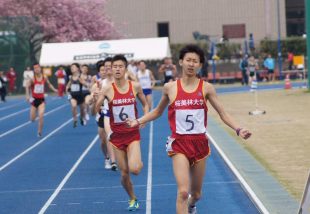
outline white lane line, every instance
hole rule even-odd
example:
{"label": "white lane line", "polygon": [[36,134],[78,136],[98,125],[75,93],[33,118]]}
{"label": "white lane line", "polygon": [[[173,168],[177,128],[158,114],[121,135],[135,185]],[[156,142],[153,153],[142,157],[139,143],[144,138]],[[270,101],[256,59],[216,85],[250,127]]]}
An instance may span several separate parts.
{"label": "white lane line", "polygon": [[[62,188],[61,192],[62,191],[72,191],[91,190],[110,189],[115,189],[119,188],[122,189],[124,188],[120,185],[116,186],[107,186],[91,187],[87,187],[67,188]],[[55,190],[53,189],[31,189],[27,190],[14,190],[0,191],[0,194],[17,193],[22,193],[41,192],[52,192]],[[213,182],[204,182],[203,185],[211,185],[234,184],[238,184],[239,186],[240,182],[238,181],[215,181]],[[176,186],[176,183],[169,183],[163,184],[165,183],[161,184],[154,184],[151,186],[155,187],[159,187]],[[135,185],[135,188],[145,188],[148,186],[146,185]]]}
{"label": "white lane line", "polygon": [[61,190],[62,188],[66,183],[77,168],[89,151],[93,146],[95,144],[99,137],[99,135],[96,135],[92,142],[90,144],[87,148],[82,154],[77,161],[64,178],[53,193],[44,205],[39,212],[39,214],[41,214],[45,213],[45,212],[50,205],[57,196]]}
{"label": "white lane line", "polygon": [[0,108],[0,111],[4,110],[17,106],[26,102],[27,101],[23,102],[19,102],[15,104],[10,105],[5,107]]}
{"label": "white lane line", "polygon": [[146,206],[146,214],[151,214],[151,207],[152,189],[152,162],[153,144],[153,121],[151,121],[150,124],[149,140],[149,144],[148,161],[148,174],[147,181]]}
{"label": "white lane line", "polygon": [[212,143],[223,159],[234,174],[240,182],[244,189],[248,194],[259,210],[264,214],[269,214],[269,212],[264,205],[260,200],[255,193],[248,184],[242,176],[237,169],[232,163],[223,151],[218,145],[212,136],[208,133],[207,134],[208,139],[212,142]]}
{"label": "white lane line", "polygon": [[57,132],[73,120],[72,118],[66,122],[64,123],[59,127],[50,133],[46,136],[30,147],[12,159],[5,164],[0,167],[0,172],[16,161],[23,156],[41,144],[47,139],[51,136]]}
{"label": "white lane line", "polygon": [[14,116],[22,113],[26,111],[29,111],[29,107],[27,108],[14,113],[8,115],[4,117],[0,118],[0,121],[7,119]]}
{"label": "white lane line", "polygon": [[[31,121],[27,121],[29,122],[26,122],[16,127],[5,132],[1,134],[0,133],[0,138],[1,138],[21,128],[31,123]],[[46,116],[66,106],[70,104],[64,104],[50,111],[45,113],[44,116]],[[38,118],[35,119],[38,120]]]}

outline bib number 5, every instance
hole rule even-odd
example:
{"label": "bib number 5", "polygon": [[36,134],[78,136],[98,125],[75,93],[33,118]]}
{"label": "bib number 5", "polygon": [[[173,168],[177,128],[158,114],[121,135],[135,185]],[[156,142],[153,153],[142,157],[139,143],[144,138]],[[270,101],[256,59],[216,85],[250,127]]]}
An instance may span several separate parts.
{"label": "bib number 5", "polygon": [[192,120],[193,116],[194,115],[187,115],[186,118],[186,123],[189,123],[189,128],[185,130],[188,131],[192,131],[194,128],[194,121]]}

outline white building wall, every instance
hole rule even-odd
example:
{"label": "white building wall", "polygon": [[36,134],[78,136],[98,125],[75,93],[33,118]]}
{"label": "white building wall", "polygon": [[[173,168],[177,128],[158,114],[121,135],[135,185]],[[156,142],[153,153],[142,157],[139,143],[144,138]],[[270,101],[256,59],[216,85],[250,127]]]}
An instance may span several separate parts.
{"label": "white building wall", "polygon": [[[246,24],[246,37],[252,32],[256,42],[266,37],[276,39],[278,34],[277,25],[277,0],[108,0],[106,7],[106,11],[125,38],[134,38],[157,37],[157,22],[169,22],[170,40],[171,43],[184,43],[195,42],[191,32],[198,31],[202,34],[214,36],[218,38],[222,36],[222,25],[233,24]],[[285,0],[280,0],[281,28],[281,36],[285,37],[286,33],[285,14]]]}

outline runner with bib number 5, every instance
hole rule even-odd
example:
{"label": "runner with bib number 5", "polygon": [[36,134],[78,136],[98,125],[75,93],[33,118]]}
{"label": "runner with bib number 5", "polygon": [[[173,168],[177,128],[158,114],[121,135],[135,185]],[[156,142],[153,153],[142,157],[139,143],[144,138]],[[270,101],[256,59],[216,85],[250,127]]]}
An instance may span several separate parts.
{"label": "runner with bib number 5", "polygon": [[217,97],[214,87],[209,83],[197,78],[196,75],[198,71],[204,63],[204,53],[200,48],[194,45],[189,45],[180,50],[179,63],[182,69],[182,77],[176,81],[167,83],[164,85],[162,97],[157,107],[151,112],[136,120],[128,120],[127,123],[130,127],[135,127],[153,120],[161,116],[167,105],[168,107],[168,118],[172,135],[168,137],[168,141],[166,145],[168,154],[172,159],[173,165],[173,169],[177,184],[176,214],[197,213],[196,202],[200,199],[202,187],[206,166],[206,159],[210,153],[210,147],[206,136],[208,101],[219,114],[223,122],[236,131],[237,135],[245,139],[249,138],[252,134],[246,129],[241,127],[225,112],[223,107]]}
{"label": "runner with bib number 5", "polygon": [[148,113],[149,109],[140,84],[136,82],[132,82],[125,79],[125,74],[127,66],[127,59],[122,55],[115,55],[112,60],[112,70],[114,78],[114,82],[111,84],[103,86],[102,90],[99,92],[99,96],[96,105],[96,110],[99,112],[104,99],[108,100],[109,104],[110,124],[112,132],[110,139],[111,144],[112,143],[121,175],[121,182],[123,186],[130,198],[128,210],[133,211],[139,208],[139,204],[133,189],[133,185],[131,181],[129,173],[136,175],[139,174],[143,166],[141,158],[139,127],[128,128],[126,122],[127,119],[131,119],[135,120],[137,117],[136,97],[140,100],[145,114]]}

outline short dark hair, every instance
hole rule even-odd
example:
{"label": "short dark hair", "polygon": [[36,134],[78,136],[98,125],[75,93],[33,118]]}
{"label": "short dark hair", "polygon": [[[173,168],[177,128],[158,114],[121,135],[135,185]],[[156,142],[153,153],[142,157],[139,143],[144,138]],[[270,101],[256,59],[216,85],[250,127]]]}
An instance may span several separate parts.
{"label": "short dark hair", "polygon": [[80,69],[80,64],[78,63],[72,63],[71,66],[74,65],[78,68]]}
{"label": "short dark hair", "polygon": [[103,60],[103,61],[104,66],[106,62],[112,62],[112,57],[108,57]]}
{"label": "short dark hair", "polygon": [[81,67],[85,67],[89,68],[90,67],[86,64],[82,64]]}
{"label": "short dark hair", "polygon": [[120,60],[124,62],[125,64],[125,66],[126,68],[128,63],[126,57],[124,55],[120,54],[117,55],[115,55],[112,59],[112,64],[116,61]]}
{"label": "short dark hair", "polygon": [[181,49],[179,57],[180,60],[183,60],[185,55],[188,53],[195,53],[199,56],[200,60],[200,63],[203,64],[204,64],[205,59],[203,50],[199,47],[196,45],[191,45],[193,44],[189,45],[188,45]]}

